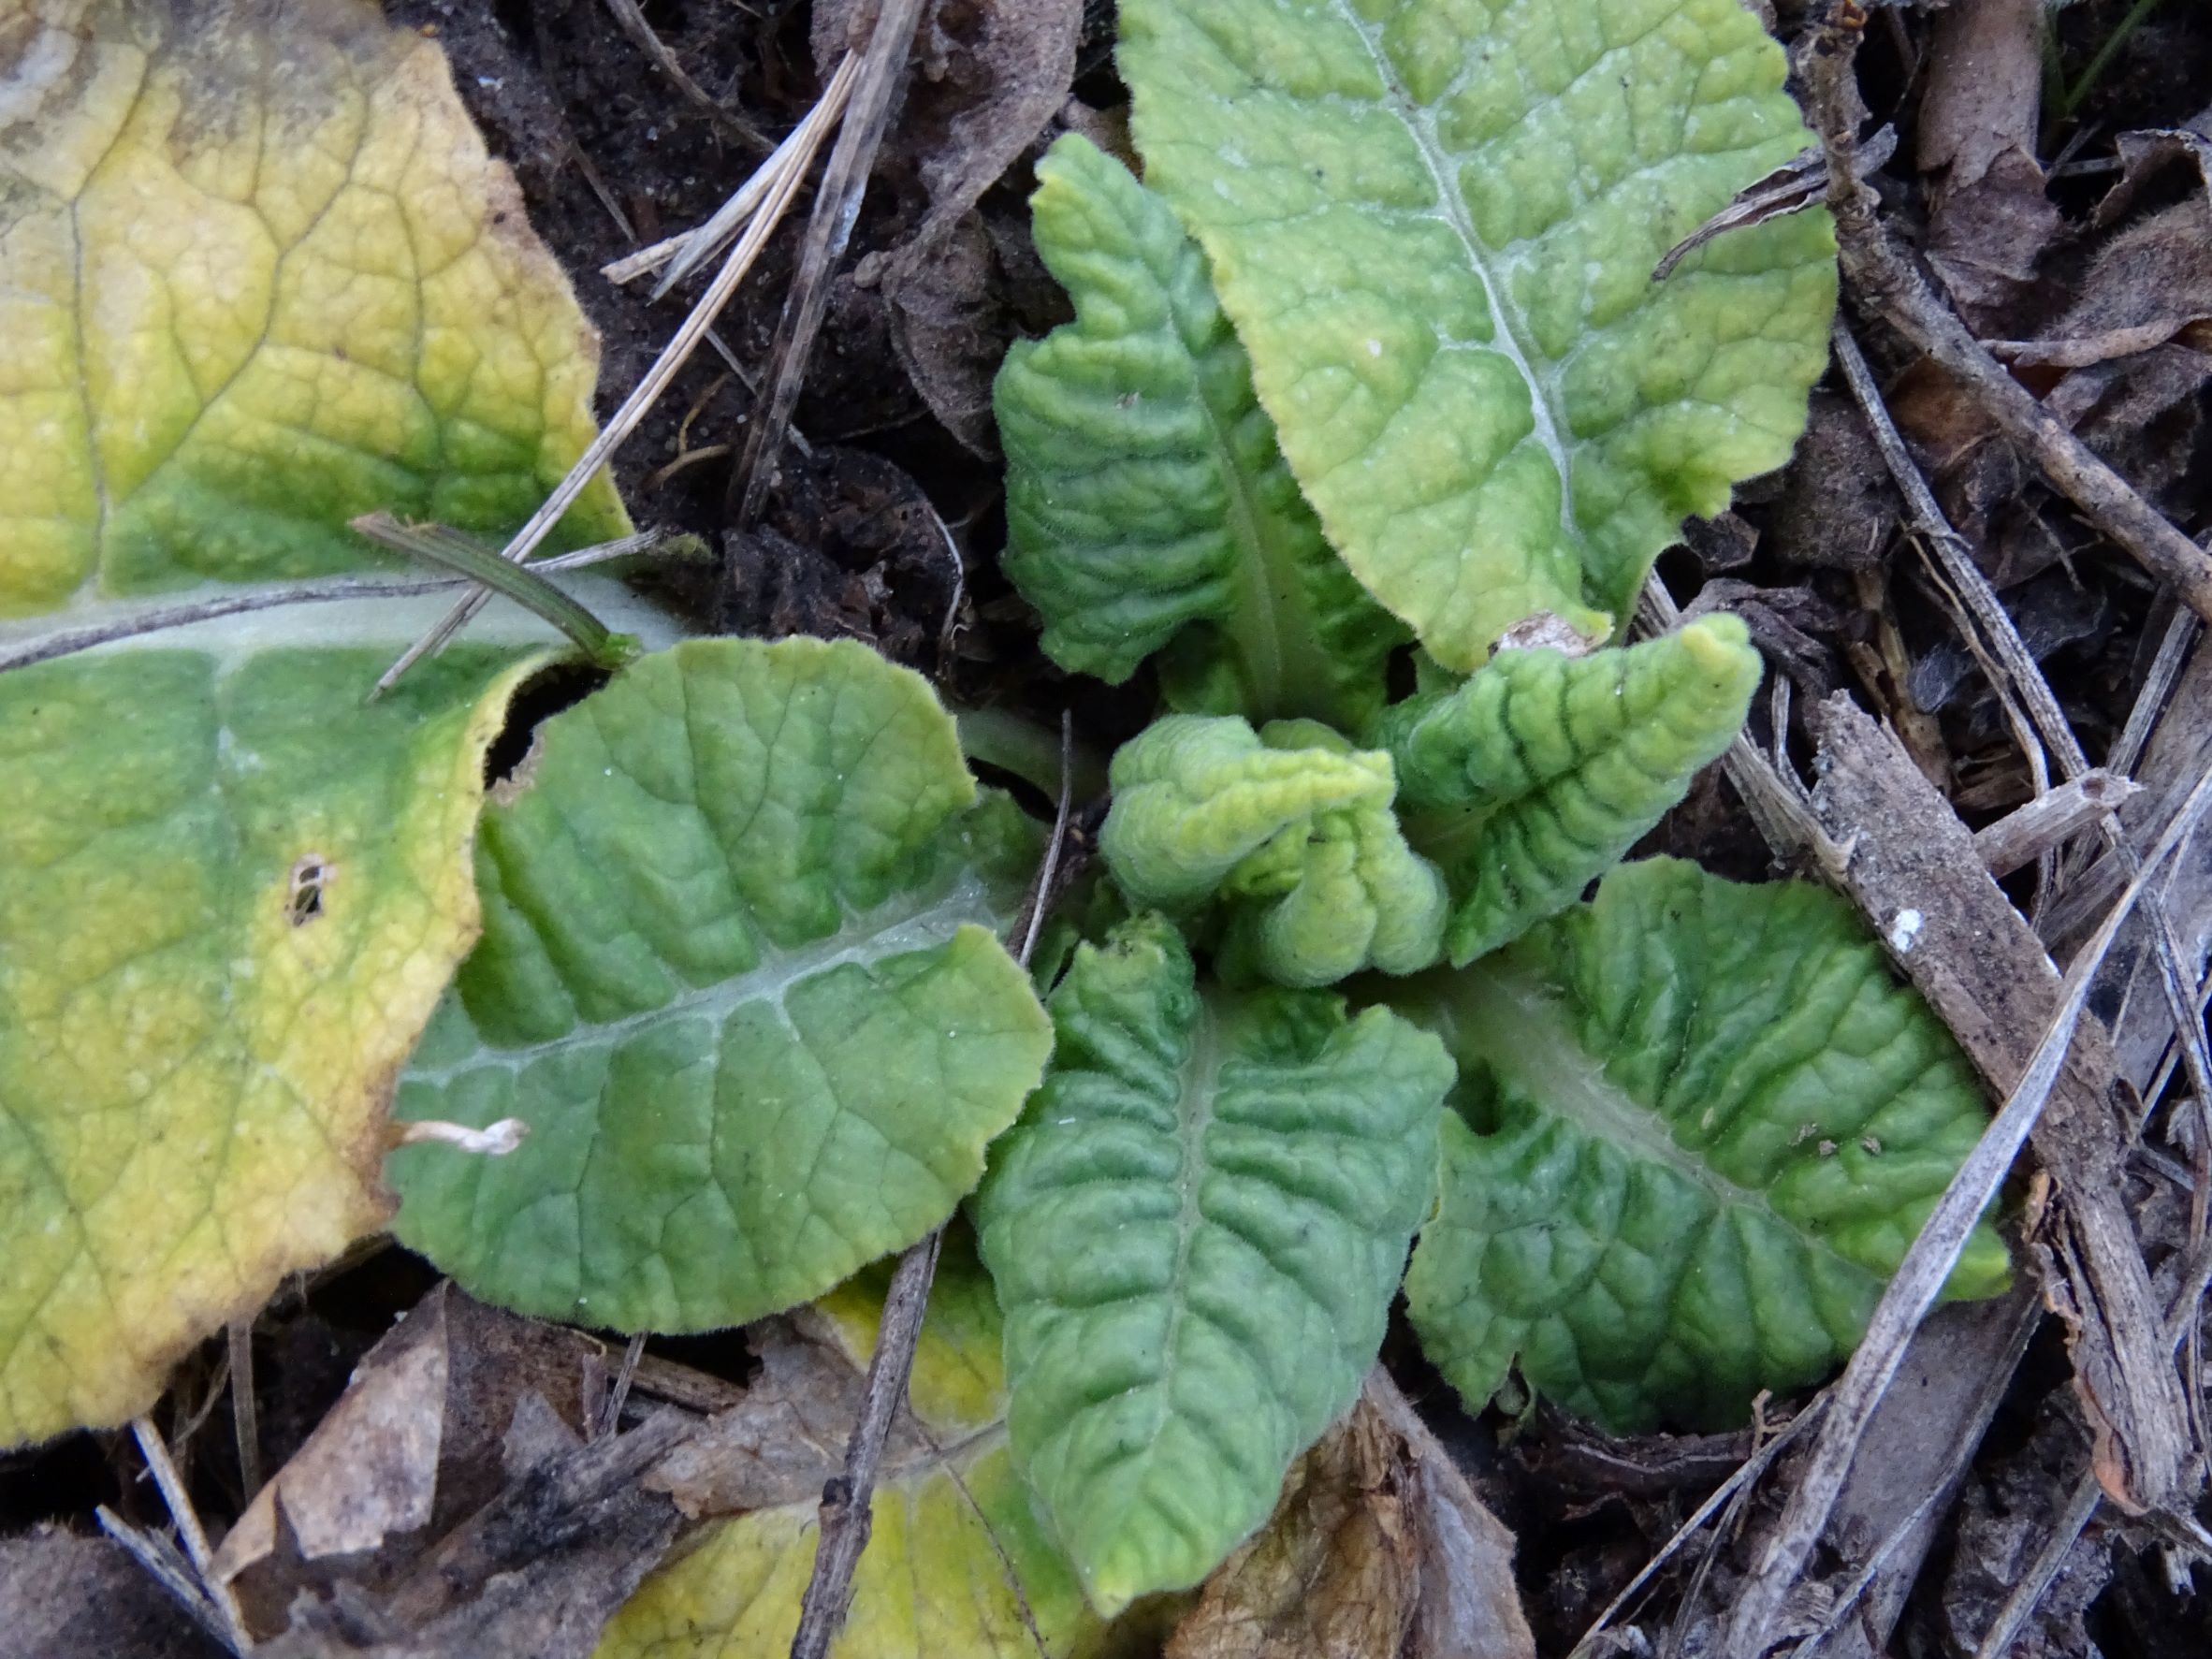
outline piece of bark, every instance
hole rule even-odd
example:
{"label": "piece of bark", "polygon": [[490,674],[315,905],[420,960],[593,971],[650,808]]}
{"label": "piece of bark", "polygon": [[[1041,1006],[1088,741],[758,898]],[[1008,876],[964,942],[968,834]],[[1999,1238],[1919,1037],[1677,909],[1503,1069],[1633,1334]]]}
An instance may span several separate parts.
{"label": "piece of bark", "polygon": [[1951,1523],[1952,1504],[2040,1317],[2033,1287],[2024,1283],[2005,1298],[1940,1308],[1914,1334],[1889,1390],[1870,1423],[1846,1485],[1833,1510],[1829,1533],[1845,1563],[1872,1569],[1868,1582],[1821,1652],[1823,1659],[1877,1659],[1890,1652],[1889,1639],[1931,1547]]}
{"label": "piece of bark", "polygon": [[[1899,967],[1933,1006],[1997,1095],[2010,1093],[2058,1008],[2059,975],[2026,922],[1984,868],[1971,835],[1890,734],[1841,695],[1808,710],[1821,754],[1812,808],[1827,834],[1849,851],[1835,878],[1872,923]],[[2031,1144],[2055,1185],[2053,1226],[2069,1241],[2070,1283],[2063,1288],[2079,1313],[2075,1377],[2094,1430],[2110,1440],[2116,1500],[2140,1509],[2178,1502],[2195,1486],[2186,1405],[2161,1329],[2162,1318],[2126,1207],[2125,1169],[2132,1128],[2111,1099],[2116,1061],[2103,1027],[2086,1015]]]}

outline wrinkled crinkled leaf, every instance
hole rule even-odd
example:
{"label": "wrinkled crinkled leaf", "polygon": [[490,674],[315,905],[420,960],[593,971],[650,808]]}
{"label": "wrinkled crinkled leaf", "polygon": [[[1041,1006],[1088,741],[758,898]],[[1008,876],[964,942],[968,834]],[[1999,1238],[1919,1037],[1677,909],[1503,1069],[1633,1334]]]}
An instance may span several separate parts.
{"label": "wrinkled crinkled leaf", "polygon": [[[990,1284],[957,1234],[948,1238],[918,1345],[909,1396],[911,1414],[894,1428],[874,1496],[870,1537],[854,1577],[851,1608],[834,1651],[842,1659],[1035,1659],[1061,1655],[1096,1628],[1067,1563],[1041,1532],[1007,1450],[1000,1322]],[[769,1329],[758,1336],[764,1369],[746,1402],[707,1431],[704,1453],[679,1454],[673,1486],[679,1503],[697,1513],[741,1502],[750,1512],[711,1523],[682,1557],[649,1577],[606,1628],[595,1659],[747,1659],[788,1651],[814,1557],[822,1484],[838,1472],[880,1314],[880,1289],[864,1279],[804,1312],[795,1330]],[[741,1452],[742,1491],[714,1477],[717,1445],[763,1444],[764,1458]]]}
{"label": "wrinkled crinkled leaf", "polygon": [[1009,574],[1045,619],[1042,646],[1062,666],[1120,683],[1151,653],[1168,649],[1162,671],[1171,704],[1185,710],[1266,718],[1302,715],[1355,725],[1380,706],[1383,662],[1404,633],[1372,602],[1328,546],[1276,447],[1273,427],[1254,398],[1249,364],[1215,297],[1204,256],[1162,201],[1082,137],[1065,135],[1041,161],[1033,209],[1038,252],[1075,301],[1077,318],[1041,342],[1016,344],[1002,366],[994,399],[1008,465]]}
{"label": "wrinkled crinkled leaf", "polygon": [[1823,370],[1835,288],[1832,229],[1818,211],[1728,233],[1692,255],[1664,284],[1650,281],[1661,254],[1811,141],[1783,86],[1783,54],[1737,0],[1123,0],[1119,58],[1147,175],[1201,241],[1291,468],[1352,571],[1450,667],[1471,669],[1506,626],[1543,610],[1601,633],[1623,616],[1646,567],[1688,515],[1718,512],[1735,481],[1782,464],[1803,426],[1808,387]]}
{"label": "wrinkled crinkled leaf", "polygon": [[[390,1082],[476,926],[466,852],[480,801],[482,755],[542,628],[493,611],[473,639],[371,708],[363,700],[377,673],[436,615],[435,606],[349,604],[246,614],[0,676],[0,1443],[122,1419],[151,1405],[168,1361],[211,1329],[384,1220],[380,1137]],[[559,269],[529,231],[511,178],[486,158],[432,44],[388,29],[367,0],[37,0],[11,7],[0,31],[0,614],[1,651],[127,619],[134,596],[245,598],[242,584],[379,560],[344,520],[377,506],[495,530],[521,517],[588,442],[596,345]],[[625,528],[611,485],[598,484],[567,527],[586,538]]]}
{"label": "wrinkled crinkled leaf", "polygon": [[1390,808],[1395,784],[1388,754],[1360,751],[1317,721],[1276,721],[1256,734],[1242,718],[1178,716],[1158,720],[1117,752],[1110,769],[1113,798],[1099,845],[1110,869],[1134,905],[1189,914],[1218,897],[1230,910],[1228,958],[1277,982],[1297,987],[1324,986],[1370,965],[1394,974],[1412,972],[1436,960],[1446,912],[1445,885],[1435,867],[1408,849]]}
{"label": "wrinkled crinkled leaf", "polygon": [[[1472,1404],[1488,1400],[1515,1359],[1535,1390],[1623,1431],[1667,1419],[1704,1426],[1739,1424],[1759,1389],[1790,1390],[1817,1380],[1852,1350],[1888,1277],[1987,1119],[1970,1065],[1916,995],[1899,985],[1841,900],[1804,882],[1739,886],[1671,859],[1625,866],[1595,895],[1473,968],[1420,981],[1402,1005],[1441,1030],[1462,1067],[1456,1115],[1446,1114],[1441,1209],[1423,1232],[1406,1279],[1409,1307],[1425,1349]],[[1970,1241],[1948,1291],[1963,1298],[1995,1293],[2007,1279],[2006,1249],[1986,1221]]]}
{"label": "wrinkled crinkled leaf", "polygon": [[1372,739],[1396,761],[1404,829],[1415,846],[1442,867],[1454,894],[1446,941],[1452,962],[1463,965],[1515,939],[1532,924],[1571,903],[1682,798],[1695,773],[1724,751],[1742,725],[1762,665],[1740,620],[1725,615],[1701,618],[1670,636],[1574,659],[1549,648],[1502,651],[1456,691],[1420,695],[1389,710]]}
{"label": "wrinkled crinkled leaf", "polygon": [[1072,1560],[1093,1607],[1109,1616],[1141,1594],[1197,1583],[1272,1512],[1288,1465],[1351,1402],[1375,1356],[1409,1237],[1433,1196],[1437,1108],[1452,1075],[1442,1046],[1381,1008],[1347,1019],[1339,999],[1316,992],[1200,990],[1186,948],[1170,924],[1151,915],[1120,928],[1105,947],[1084,946],[1051,1003],[1059,1045],[1044,1085],[998,1150],[976,1205],[982,1252],[1004,1312],[1012,1450],[1049,1529]]}
{"label": "wrinkled crinkled leaf", "polygon": [[1049,1025],[1022,971],[989,931],[1018,903],[1023,872],[1006,881],[994,815],[962,819],[975,793],[951,720],[919,677],[853,642],[693,640],[642,662],[581,704],[544,723],[517,789],[487,809],[476,857],[485,933],[400,1088],[399,1114],[481,1125],[517,1115],[531,1127],[519,1151],[491,1161],[425,1144],[394,1154],[390,1173],[404,1201],[395,1230],[474,1294],[521,1311],[624,1330],[685,1331],[737,1324],[805,1301],[941,1223],[982,1174],[984,1143],[1013,1122],[1050,1050]]}

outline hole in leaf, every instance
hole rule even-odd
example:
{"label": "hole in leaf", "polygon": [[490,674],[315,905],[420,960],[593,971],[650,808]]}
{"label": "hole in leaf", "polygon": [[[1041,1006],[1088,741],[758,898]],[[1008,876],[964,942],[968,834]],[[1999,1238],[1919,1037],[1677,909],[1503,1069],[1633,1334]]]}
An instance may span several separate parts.
{"label": "hole in leaf", "polygon": [[506,723],[485,753],[484,780],[488,789],[511,779],[529,755],[539,724],[578,703],[607,683],[610,677],[605,671],[584,663],[565,662],[550,665],[523,683],[510,702]]}
{"label": "hole in leaf", "polygon": [[1486,1063],[1471,1057],[1462,1062],[1458,1080],[1447,1099],[1448,1109],[1455,1111],[1473,1131],[1485,1137],[1498,1133],[1506,1125],[1506,1110],[1495,1075]]}
{"label": "hole in leaf", "polygon": [[326,889],[335,867],[319,853],[303,854],[293,866],[289,875],[285,903],[287,918],[294,928],[304,925],[323,913]]}

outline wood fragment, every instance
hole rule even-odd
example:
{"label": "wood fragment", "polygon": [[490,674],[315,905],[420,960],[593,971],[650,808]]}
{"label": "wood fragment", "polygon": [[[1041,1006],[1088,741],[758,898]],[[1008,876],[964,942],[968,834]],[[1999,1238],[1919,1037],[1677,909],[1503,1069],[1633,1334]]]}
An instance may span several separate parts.
{"label": "wood fragment", "polygon": [[[1801,1478],[1731,1608],[1719,1651],[1729,1659],[1755,1659],[1826,1525],[1871,1416],[1894,1377],[1911,1334],[1934,1302],[1966,1239],[2033,1130],[2041,1161],[2060,1182],[2061,1203],[2086,1266],[2076,1292],[2098,1317],[2082,1334],[2111,1356],[2105,1407],[2144,1507],[2165,1505],[2179,1488],[2190,1455],[2185,1402],[2159,1336],[2160,1314],[2125,1207],[2120,1175],[2129,1128],[2106,1108],[2097,1079],[2109,1076],[2109,1055],[2084,1007],[2098,964],[2154,872],[2212,801],[2209,775],[2060,984],[2022,921],[1973,858],[1971,837],[1893,740],[1845,698],[1835,697],[1815,722],[1826,766],[1816,798],[1832,836],[1848,823],[1854,851],[1842,881],[1881,930],[1898,910],[1910,907],[1923,918],[1898,962],[1946,1020],[1976,1065],[2006,1092],[2004,1104],[1941,1198],[1892,1280],[1841,1380]],[[2033,997],[2045,1000],[2044,1018],[2004,1017]],[[2103,1066],[2088,1069],[2076,1042],[2102,1055]],[[2031,1054],[2021,1054],[2028,1031],[2041,1033]]]}
{"label": "wood fragment", "polygon": [[2141,786],[2102,768],[2094,768],[2045,793],[1974,834],[1974,849],[1991,876],[2001,878],[2025,866],[2078,833],[2091,827],[2141,791]]}

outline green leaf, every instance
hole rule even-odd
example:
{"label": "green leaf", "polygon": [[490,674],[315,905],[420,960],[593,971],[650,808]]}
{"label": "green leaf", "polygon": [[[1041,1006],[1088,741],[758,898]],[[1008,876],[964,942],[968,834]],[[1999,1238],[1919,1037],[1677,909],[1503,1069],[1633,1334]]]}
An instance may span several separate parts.
{"label": "green leaf", "polygon": [[1119,59],[1148,176],[1201,241],[1291,468],[1352,572],[1448,666],[1470,670],[1515,620],[1547,610],[1596,635],[1622,620],[1651,560],[1688,515],[1718,512],[1735,481],[1781,465],[1804,425],[1807,389],[1823,370],[1836,283],[1831,226],[1819,211],[1730,232],[1691,255],[1664,284],[1650,281],[1660,255],[1811,140],[1784,87],[1784,55],[1736,0],[1124,0]]}
{"label": "green leaf", "polygon": [[1384,659],[1404,636],[1331,551],[1276,447],[1273,427],[1254,398],[1249,364],[1214,295],[1204,258],[1162,201],[1080,136],[1065,135],[1040,162],[1033,207],[1037,251],[1074,300],[1077,318],[1040,342],[1015,344],[997,376],[995,406],[1008,461],[1009,575],[1044,617],[1043,648],[1061,666],[1120,683],[1158,650],[1171,705],[1193,712],[1316,717],[1352,726],[1379,707]]}
{"label": "green leaf", "polygon": [[403,1201],[395,1231],[477,1296],[529,1313],[622,1330],[689,1331],[736,1324],[806,1301],[941,1223],[982,1174],[984,1144],[1013,1121],[1050,1052],[1049,1024],[1020,969],[991,933],[1018,901],[1021,877],[1004,880],[990,822],[960,817],[975,795],[953,727],[923,680],[853,642],[694,640],[641,662],[585,702],[544,723],[517,786],[488,808],[476,851],[486,930],[400,1087],[398,1114],[480,1126],[518,1115],[531,1128],[518,1152],[487,1160],[424,1144],[395,1153],[389,1173]]}
{"label": "green leaf", "polygon": [[1446,888],[1435,867],[1408,849],[1390,808],[1396,784],[1388,754],[1355,751],[1344,738],[1313,721],[1279,721],[1256,734],[1243,719],[1172,715],[1156,722],[1116,753],[1110,770],[1114,798],[1100,836],[1100,852],[1133,906],[1192,915],[1218,897],[1231,910],[1229,958],[1277,982],[1302,988],[1330,984],[1367,966],[1407,974],[1436,960],[1446,912]]}
{"label": "green leaf", "polygon": [[[1472,1406],[1488,1401],[1516,1359],[1532,1388],[1623,1433],[1667,1420],[1711,1428],[1740,1424],[1758,1390],[1789,1390],[1821,1379],[1854,1347],[1886,1281],[1987,1119],[1970,1065],[1916,995],[1899,985],[1842,900],[1803,882],[1741,886],[1664,858],[1616,870],[1595,896],[1473,968],[1416,982],[1399,1005],[1440,1031],[1462,1067],[1455,1114],[1445,1117],[1442,1205],[1423,1233],[1405,1281],[1410,1312],[1425,1349]],[[1972,1238],[1948,1288],[1954,1297],[1993,1295],[2007,1280],[2006,1248],[1986,1220]]]}
{"label": "green leaf", "polygon": [[[368,706],[377,674],[451,602],[350,602],[229,615],[0,674],[0,1445],[150,1410],[179,1354],[387,1218],[380,1175],[390,1084],[477,927],[467,851],[483,793],[483,755],[552,632],[497,604],[464,644]],[[379,506],[503,534],[589,443],[596,342],[560,271],[529,228],[512,177],[487,158],[436,47],[362,0],[280,6],[223,0],[89,0],[9,8],[0,43],[0,655],[35,656],[82,632],[126,633],[147,607],[265,600],[259,583],[388,562],[346,526]],[[604,475],[565,524],[569,539],[598,540],[628,525]]]}
{"label": "green leaf", "polygon": [[[1041,1659],[1061,1655],[1099,1631],[1066,1561],[1044,1535],[1011,1463],[1007,1441],[1000,1320],[990,1283],[958,1231],[948,1235],[915,1354],[908,1407],[892,1432],[873,1499],[868,1543],[854,1574],[851,1605],[834,1651],[842,1659]],[[743,1400],[662,1464],[659,1476],[691,1512],[743,1511],[711,1521],[641,1585],[605,1628],[594,1659],[747,1659],[788,1651],[815,1555],[822,1486],[839,1474],[882,1311],[881,1281],[872,1273],[792,1317],[747,1333],[762,1370]]]}
{"label": "green leaf", "polygon": [[1762,665],[1739,618],[1707,617],[1660,639],[1574,659],[1550,648],[1504,650],[1456,690],[1419,696],[1390,709],[1371,735],[1395,761],[1406,837],[1420,852],[1442,866],[1454,895],[1446,941],[1452,962],[1464,966],[1570,904],[1683,797],[1695,772],[1722,753],[1741,728]]}
{"label": "green leaf", "polygon": [[1085,945],[1051,1003],[1058,1044],[1054,1065],[1019,1127],[1001,1142],[976,1206],[982,1247],[1004,1310],[1012,1451],[1048,1527],[1073,1562],[1093,1607],[1110,1616],[1139,1595],[1196,1583],[1270,1516],[1288,1463],[1351,1402],[1376,1353],[1408,1240],[1433,1197],[1438,1105],[1452,1077],[1442,1045],[1380,1008],[1347,1020],[1339,999],[1314,992],[1200,990],[1188,953],[1171,925],[1154,915],[1128,924],[1102,948]]}

